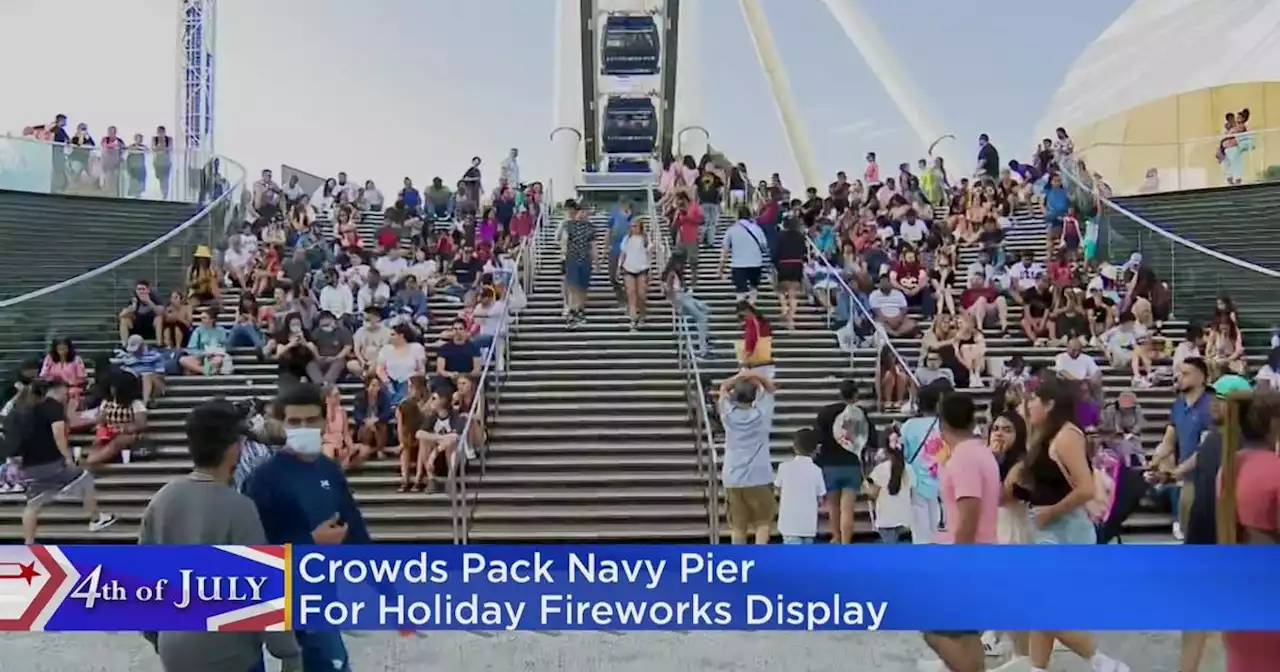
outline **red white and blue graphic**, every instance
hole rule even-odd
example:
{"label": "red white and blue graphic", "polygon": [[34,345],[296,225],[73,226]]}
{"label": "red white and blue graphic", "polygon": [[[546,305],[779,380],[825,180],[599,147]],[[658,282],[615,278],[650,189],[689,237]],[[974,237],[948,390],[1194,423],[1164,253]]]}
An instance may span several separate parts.
{"label": "red white and blue graphic", "polygon": [[79,572],[56,546],[0,546],[0,630],[17,631],[44,630],[51,617],[80,578]]}
{"label": "red white and blue graphic", "polygon": [[0,546],[0,630],[114,631],[119,630],[212,631],[267,631],[288,629],[286,583],[286,548],[279,546]]}

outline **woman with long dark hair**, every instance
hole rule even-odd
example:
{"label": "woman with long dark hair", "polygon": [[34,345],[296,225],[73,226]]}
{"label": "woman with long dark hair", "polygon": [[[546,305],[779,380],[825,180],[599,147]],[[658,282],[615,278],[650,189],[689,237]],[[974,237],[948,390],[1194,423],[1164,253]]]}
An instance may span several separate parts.
{"label": "woman with long dark hair", "polygon": [[[1014,497],[1012,490],[1016,482],[1008,477],[1014,469],[1026,456],[1028,431],[1025,421],[1017,411],[1016,404],[997,413],[993,412],[993,419],[988,429],[987,444],[996,455],[1004,488],[997,520],[997,535],[999,544],[1029,544],[1032,537],[1026,505]],[[989,656],[1000,656],[1011,652],[1014,659],[1025,664],[1029,651],[1029,639],[1026,633],[989,631],[983,634],[983,651]]]}
{"label": "woman with long dark hair", "polygon": [[795,328],[795,314],[799,305],[798,297],[804,278],[805,265],[809,255],[807,238],[803,225],[803,220],[795,218],[787,221],[778,236],[774,258],[777,284],[776,289],[780,304],[780,310],[783,322],[789,331]]}
{"label": "woman with long dark hair", "polygon": [[54,339],[40,369],[39,378],[60,380],[67,385],[67,409],[69,417],[74,416],[78,409],[88,376],[84,362],[79,356],[71,339],[63,337]]}
{"label": "woman with long dark hair", "polygon": [[[1027,419],[1030,430],[1026,455],[1011,471],[1006,480],[1011,480],[1010,494],[1029,506],[1033,544],[1096,544],[1096,530],[1084,507],[1094,496],[1094,480],[1087,452],[1087,442],[1084,432],[1074,421],[1079,393],[1075,383],[1046,374],[1027,399]],[[1030,655],[1033,672],[1044,672],[1048,667],[1055,640],[1090,662],[1098,672],[1128,672],[1128,666],[1099,652],[1092,637],[1088,633],[1072,631],[1043,631],[1030,633]]]}

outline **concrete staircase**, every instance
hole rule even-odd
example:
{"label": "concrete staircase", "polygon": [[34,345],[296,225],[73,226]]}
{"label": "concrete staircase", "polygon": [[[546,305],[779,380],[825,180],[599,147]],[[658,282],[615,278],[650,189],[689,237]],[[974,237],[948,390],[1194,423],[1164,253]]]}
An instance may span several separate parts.
{"label": "concrete staircase", "polygon": [[[47,543],[111,542],[131,543],[135,539],[140,517],[149,499],[164,483],[191,470],[182,427],[187,414],[194,406],[219,394],[232,400],[251,397],[271,398],[277,387],[277,364],[259,361],[247,348],[234,352],[235,374],[226,377],[168,376],[168,394],[158,399],[150,415],[147,436],[153,441],[158,453],[153,460],[106,465],[98,475],[97,482],[102,506],[120,516],[120,522],[102,533],[89,534],[78,503],[58,503],[47,507],[42,514],[39,539]],[[393,456],[371,461],[362,469],[349,475],[354,492],[375,538],[381,541],[424,541],[447,542],[453,541],[453,519],[447,494],[398,493],[399,467]],[[99,309],[105,317],[97,330],[71,334],[82,352],[108,352],[118,346],[113,317],[118,308],[105,305]],[[23,506],[22,494],[0,494],[0,542],[20,540],[20,518]],[[458,305],[432,297],[430,305],[432,320],[428,341],[439,338]],[[376,230],[382,225],[381,215],[366,216],[359,228],[366,245],[371,248]],[[225,289],[221,325],[230,326],[239,292]],[[359,385],[355,381],[340,384],[349,411]],[[75,434],[72,444],[87,448],[92,442],[92,434]],[[0,352],[0,358],[16,360],[42,352]],[[479,473],[469,475],[472,487],[479,484]]]}
{"label": "concrete staircase", "polygon": [[0,263],[0,302],[71,278],[104,265],[146,245],[192,217],[199,209],[193,204],[35,194],[22,192],[0,191]]}
{"label": "concrete staircase", "polygon": [[[690,436],[689,407],[684,401],[684,377],[675,366],[676,346],[667,303],[661,298],[656,278],[650,288],[650,320],[632,333],[624,309],[618,306],[603,267],[595,268],[585,324],[567,331],[562,315],[560,254],[554,236],[558,221],[546,229],[538,247],[542,261],[516,336],[510,370],[496,403],[485,474],[471,522],[471,542],[593,542],[664,541],[705,542],[709,531],[705,496],[699,484]],[[591,219],[599,231],[596,244],[603,250],[607,220],[602,214]]]}
{"label": "concrete staircase", "polygon": [[[1280,184],[1259,184],[1116,198],[1117,204],[1169,232],[1217,252],[1280,273],[1280,247],[1274,244],[1276,227],[1280,222]],[[1131,252],[1140,252],[1162,278],[1171,280],[1176,313],[1185,319],[1207,320],[1218,296],[1230,296],[1237,304],[1242,325],[1265,331],[1280,321],[1280,304],[1274,300],[1280,290],[1280,278],[1245,268],[1171,241],[1142,227],[1123,215],[1107,208],[1114,259]],[[1252,339],[1246,345],[1259,345],[1257,337]]]}
{"label": "concrete staircase", "polygon": [[[859,349],[851,355],[838,350],[834,329],[821,307],[801,304],[794,331],[786,331],[779,322],[778,302],[769,285],[763,288],[757,306],[774,321],[774,352],[778,390],[771,449],[775,462],[790,458],[792,433],[801,428],[811,427],[816,413],[821,406],[838,400],[837,385],[843,377],[860,382],[862,403],[872,421],[883,430],[891,423],[908,417],[898,412],[877,412],[873,385],[876,369],[876,349]],[[714,387],[737,370],[731,345],[742,333],[734,314],[734,294],[730,283],[717,277],[716,264],[700,263],[697,295],[712,306],[711,331],[722,357],[701,362],[699,366]],[[989,357],[1023,356],[1028,363],[1050,363],[1059,350],[1051,347],[1036,348],[1018,333],[1004,336],[989,330],[985,333]],[[1006,231],[1006,251],[1013,253],[1029,250],[1042,257],[1044,248],[1044,225],[1037,214],[1025,209],[1016,214],[1012,228]],[[1171,389],[1137,390],[1140,402],[1151,420],[1144,433],[1144,444],[1152,450],[1163,431],[1173,399]],[[1169,537],[1171,518],[1167,510],[1152,508],[1131,516],[1127,525],[1130,536],[1161,539]],[[892,343],[914,371],[920,356],[920,339],[893,338]],[[1130,386],[1128,373],[1107,371],[1105,381],[1109,398]],[[865,504],[858,508],[857,537],[864,540],[874,538]],[[976,258],[977,248],[961,248],[958,262],[960,273]],[[967,390],[984,405],[990,400],[992,380],[984,379],[986,387]],[[717,245],[732,222],[728,216],[718,224]],[[1169,334],[1181,334],[1182,324],[1170,322]],[[1012,308],[1010,323],[1016,326],[1021,309]],[[701,255],[719,257],[717,251],[704,249]],[[728,526],[722,521],[720,530],[727,539]],[[1101,353],[1094,352],[1100,364],[1106,365]],[[723,437],[717,434],[716,443],[722,446]]]}

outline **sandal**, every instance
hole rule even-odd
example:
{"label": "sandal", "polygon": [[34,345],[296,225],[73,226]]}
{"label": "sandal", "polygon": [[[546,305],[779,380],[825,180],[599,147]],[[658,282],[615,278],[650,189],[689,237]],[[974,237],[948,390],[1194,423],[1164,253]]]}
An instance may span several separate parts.
{"label": "sandal", "polygon": [[401,481],[397,489],[397,493],[407,493],[411,491],[411,484],[407,481]]}

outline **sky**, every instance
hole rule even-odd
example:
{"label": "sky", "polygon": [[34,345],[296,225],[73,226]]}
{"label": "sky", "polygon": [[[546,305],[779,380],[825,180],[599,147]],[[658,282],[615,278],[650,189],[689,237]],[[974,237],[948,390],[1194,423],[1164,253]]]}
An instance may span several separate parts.
{"label": "sky", "polygon": [[[554,0],[218,0],[215,149],[253,172],[287,164],[325,177],[344,169],[355,180],[371,179],[394,189],[405,175],[422,184],[435,176],[456,182],[473,155],[494,167],[512,146],[521,148],[523,179],[549,174],[554,36]],[[862,5],[957,144],[952,154],[969,159],[979,133],[987,132],[1004,156],[1029,156],[1032,129],[1078,54],[1131,4],[1125,0],[1079,0],[1051,14],[1043,3],[1015,0],[862,0]],[[0,0],[0,79],[7,90],[0,105],[0,135],[64,114],[88,124],[96,137],[115,124],[124,138],[163,125],[176,130],[179,0],[60,0],[57,12],[76,28],[52,34],[45,0]],[[844,169],[860,173],[866,151],[877,151],[883,166],[919,158],[921,147],[881,85],[820,0],[762,0],[822,176]],[[698,0],[703,104],[712,144],[735,160],[746,162],[755,177],[778,171],[789,185],[800,182],[736,0]]]}

